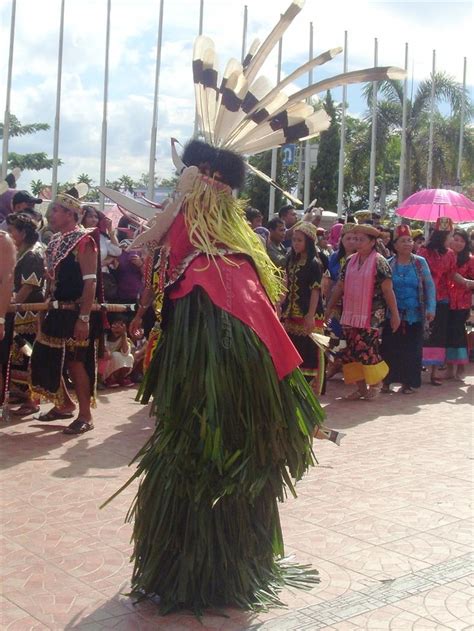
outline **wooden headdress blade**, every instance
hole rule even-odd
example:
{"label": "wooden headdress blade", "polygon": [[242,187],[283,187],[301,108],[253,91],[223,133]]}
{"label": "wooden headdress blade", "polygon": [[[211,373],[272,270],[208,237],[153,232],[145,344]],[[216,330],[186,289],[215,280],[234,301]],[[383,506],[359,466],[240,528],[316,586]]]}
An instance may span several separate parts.
{"label": "wooden headdress blade", "polygon": [[287,144],[311,138],[328,129],[330,125],[330,118],[324,110],[318,110],[308,117],[295,122],[269,134],[264,137],[243,143],[234,149],[242,153],[250,154],[254,154]]}
{"label": "wooden headdress blade", "polygon": [[[340,74],[313,84],[293,94],[289,99],[288,106],[298,101],[304,100],[320,92],[337,87],[354,83],[380,81],[388,79],[403,79],[406,74],[405,70],[395,67],[390,66],[388,67],[378,67],[354,71]],[[281,112],[285,109],[281,107]]]}
{"label": "wooden headdress blade", "polygon": [[142,219],[148,220],[155,216],[157,210],[156,208],[139,202],[134,199],[123,194],[113,189],[99,186],[98,190],[115,203],[134,215]]}
{"label": "wooden headdress blade", "polygon": [[277,84],[272,90],[268,92],[266,96],[248,112],[249,116],[258,110],[266,106],[275,96],[279,92],[303,74],[308,72],[315,67],[331,61],[335,56],[341,53],[343,49],[341,47],[337,47],[324,52],[301,66]]}
{"label": "wooden headdress blade", "polygon": [[310,105],[304,102],[299,102],[282,112],[276,117],[271,118],[250,130],[245,134],[241,134],[238,141],[236,141],[228,144],[236,151],[242,151],[241,147],[251,142],[255,142],[274,132],[303,121],[314,113],[314,108]]}
{"label": "wooden headdress blade", "polygon": [[294,0],[287,9],[271,32],[258,49],[254,56],[244,71],[245,75],[250,85],[253,82],[266,59],[295,17],[301,10],[304,4],[304,0]]}
{"label": "wooden headdress blade", "polygon": [[261,43],[259,39],[254,39],[251,44],[247,53],[242,63],[244,69],[246,69],[249,65],[258,49]]}

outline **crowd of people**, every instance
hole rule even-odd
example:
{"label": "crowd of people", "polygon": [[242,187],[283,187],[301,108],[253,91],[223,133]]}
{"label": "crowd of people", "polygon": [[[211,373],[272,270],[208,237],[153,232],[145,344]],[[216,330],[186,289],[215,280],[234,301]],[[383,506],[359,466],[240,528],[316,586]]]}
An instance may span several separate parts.
{"label": "crowd of people", "polygon": [[[262,214],[250,207],[246,219],[263,240],[269,257],[285,275],[287,291],[279,306],[283,324],[303,359],[302,369],[317,395],[323,394],[326,380],[342,370],[345,382],[358,386],[347,398],[369,400],[392,391],[392,384],[400,384],[402,394],[413,394],[421,385],[422,370],[430,370],[430,384],[442,386],[443,369],[447,379],[462,380],[469,359],[466,324],[469,320],[474,282],[473,234],[454,226],[449,218],[443,217],[436,222],[426,242],[424,230],[404,224],[391,227],[382,225],[378,214],[360,211],[334,224],[329,231],[320,226],[323,209],[311,208],[301,219],[292,205],[286,205],[262,228]],[[320,336],[324,333],[330,334],[329,349]]]}
{"label": "crowd of people", "polygon": [[[176,195],[145,231],[136,235],[134,220],[126,214],[115,228],[101,211],[80,201],[74,190],[58,194],[49,207],[44,227],[34,198],[6,215],[0,234],[0,352],[3,396],[20,403],[10,412],[24,418],[38,411],[42,398],[54,404],[37,418],[44,423],[67,419],[64,434],[79,435],[94,429],[92,409],[97,389],[140,383],[139,398],[157,418],[154,432],[137,456],[134,477],[141,479],[129,516],[134,520],[133,596],[159,593],[162,608],[189,607],[198,610],[228,602],[252,606],[255,593],[267,593],[269,581],[280,587],[296,575],[279,560],[283,546],[277,503],[314,462],[314,438],[340,444],[342,433],[328,428],[318,398],[324,396],[328,379],[341,369],[345,382],[354,386],[347,399],[370,401],[399,382],[402,394],[412,394],[421,384],[422,369],[430,370],[429,383],[440,386],[443,366],[446,378],[461,379],[468,356],[466,333],[474,283],[474,266],[470,236],[441,217],[426,240],[404,223],[388,230],[374,217],[359,213],[326,229],[321,224],[322,209],[311,208],[301,217],[292,206],[285,206],[264,227],[262,213],[249,208],[246,217],[232,193],[234,167],[218,179],[196,168],[201,162],[199,141],[192,141],[184,153],[188,167],[181,176]],[[313,580],[312,570],[296,568],[303,581]],[[180,592],[179,576],[186,576],[185,590]],[[219,541],[219,556],[208,555]]]}
{"label": "crowd of people", "polygon": [[[440,386],[443,378],[462,380],[469,360],[466,327],[470,312],[474,279],[473,235],[453,226],[448,218],[440,218],[425,243],[424,231],[401,224],[392,228],[380,224],[380,217],[362,210],[327,229],[321,227],[322,209],[313,207],[301,216],[292,205],[286,205],[264,225],[263,213],[249,206],[245,219],[260,239],[268,255],[284,279],[286,290],[276,305],[281,322],[302,359],[301,370],[317,396],[325,394],[326,381],[342,370],[344,381],[357,387],[347,398],[368,400],[392,391],[392,384],[401,384],[401,393],[410,394],[420,387],[422,370],[430,370],[430,384]],[[79,399],[81,431],[89,429],[92,423],[89,401],[95,390],[140,383],[159,336],[160,303],[157,294],[159,256],[129,247],[139,226],[130,215],[124,215],[117,226],[101,211],[66,194],[51,204],[45,218],[34,208],[43,201],[22,190],[11,198],[11,213],[4,216],[2,226],[10,235],[17,252],[11,303],[33,305],[6,316],[5,333],[0,355],[3,401],[9,391],[9,404],[20,403],[9,411],[21,417],[39,412],[40,398],[46,395],[55,406],[39,418],[44,421],[73,417],[76,404],[68,391],[73,386]],[[63,301],[79,300],[83,295],[88,275],[93,282],[87,300],[137,306],[122,313],[108,313],[105,330],[100,313],[85,314],[82,324],[71,311],[37,313],[33,306],[52,298]],[[34,365],[47,361],[60,365],[62,370],[46,383],[34,381]],[[84,340],[90,337],[96,343],[104,339],[97,367],[88,355]],[[89,275],[79,270],[86,251],[77,247],[86,235],[92,254]],[[44,344],[59,327],[63,341]],[[42,322],[35,357],[31,357],[38,329],[38,316]],[[55,253],[45,248],[61,234]],[[79,362],[60,360],[63,349],[71,357]],[[76,328],[87,325],[87,336]],[[73,347],[78,337],[84,349]],[[97,254],[101,269],[94,270]]]}

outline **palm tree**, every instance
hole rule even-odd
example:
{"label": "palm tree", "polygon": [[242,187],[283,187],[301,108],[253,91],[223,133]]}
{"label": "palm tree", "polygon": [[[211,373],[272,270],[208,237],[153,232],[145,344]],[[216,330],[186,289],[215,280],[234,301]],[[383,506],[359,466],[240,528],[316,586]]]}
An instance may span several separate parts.
{"label": "palm tree", "polygon": [[119,178],[118,182],[119,182],[121,188],[128,192],[133,193],[135,187],[135,183],[133,179],[130,176],[124,175]]}
{"label": "palm tree", "polygon": [[30,188],[34,196],[39,196],[46,185],[39,179],[35,180],[32,180],[30,184]]}
{"label": "palm tree", "polygon": [[93,182],[94,180],[89,175],[85,173],[81,173],[78,177],[77,179],[77,183],[84,183],[91,187],[93,186]]}
{"label": "palm tree", "polygon": [[[406,152],[405,172],[403,198],[423,187],[426,182],[426,158],[427,154],[426,133],[430,113],[432,81],[428,79],[420,83],[413,99],[407,99]],[[394,135],[399,135],[402,125],[403,82],[390,80],[378,83],[378,90],[384,97],[377,102],[377,156],[383,156],[389,139]],[[450,118],[458,118],[461,107],[463,87],[446,73],[436,73],[434,79],[435,106],[445,101],[449,104],[452,114]],[[442,143],[437,124],[434,130],[434,160],[439,163],[445,161],[444,154],[446,150],[446,137]],[[466,124],[472,116],[472,105],[467,91],[465,95],[466,111]],[[367,84],[363,91],[369,107],[372,99],[372,84]],[[433,186],[441,186],[440,176],[442,169],[434,169]],[[459,141],[459,132],[450,137],[451,152]],[[468,130],[465,126],[465,142],[469,145]],[[437,121],[441,120],[438,112]]]}

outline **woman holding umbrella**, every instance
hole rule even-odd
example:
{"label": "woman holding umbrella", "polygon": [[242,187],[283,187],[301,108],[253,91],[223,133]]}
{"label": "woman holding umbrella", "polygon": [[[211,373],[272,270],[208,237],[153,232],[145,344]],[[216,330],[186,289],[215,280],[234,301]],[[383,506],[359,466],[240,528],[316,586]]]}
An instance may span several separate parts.
{"label": "woman holding umbrella", "polygon": [[468,357],[467,342],[465,324],[469,316],[472,298],[471,288],[474,277],[474,256],[471,256],[469,238],[467,232],[461,229],[455,229],[450,245],[456,256],[456,272],[468,281],[464,285],[451,281],[448,286],[449,302],[447,349],[448,379],[453,378],[461,381],[464,376],[464,367],[469,361]]}
{"label": "woman holding umbrella", "polygon": [[431,326],[429,337],[425,342],[423,350],[423,363],[431,368],[431,384],[435,386],[442,385],[437,372],[438,368],[446,363],[449,310],[449,284],[454,282],[468,288],[474,286],[474,281],[465,278],[458,273],[456,263],[456,257],[453,251],[447,247],[447,242],[453,228],[452,220],[447,217],[440,217],[435,224],[435,229],[432,233],[425,248],[419,249],[419,255],[426,259],[432,275],[436,290],[436,314]]}

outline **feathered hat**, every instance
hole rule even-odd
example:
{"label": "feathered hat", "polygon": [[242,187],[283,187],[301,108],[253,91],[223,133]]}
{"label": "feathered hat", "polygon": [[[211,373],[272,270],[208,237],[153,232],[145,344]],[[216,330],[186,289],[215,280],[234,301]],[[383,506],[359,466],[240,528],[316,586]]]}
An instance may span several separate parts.
{"label": "feathered hat", "polygon": [[[313,83],[309,86],[289,93],[284,92],[296,79],[331,60],[343,50],[339,47],[327,50],[302,65],[276,84],[259,73],[265,61],[303,6],[305,0],[293,0],[276,25],[262,43],[257,40],[252,43],[243,63],[235,59],[229,59],[220,78],[215,44],[209,37],[199,36],[195,41],[192,65],[198,128],[199,134],[214,151],[209,150],[210,155],[217,151],[228,151],[248,156],[287,144],[309,139],[330,127],[330,118],[324,109],[316,109],[306,101],[313,95],[348,84],[405,78],[405,70],[394,67],[379,67],[347,72]],[[137,203],[133,204],[127,203],[127,198],[105,188],[99,189],[117,203],[147,219],[156,214],[147,205]],[[301,205],[300,201],[284,191],[267,175],[247,164],[251,171],[278,189],[294,203]],[[172,158],[179,173],[186,166],[197,165],[180,158],[175,147],[176,140],[172,138]]]}
{"label": "feathered hat", "polygon": [[199,36],[195,41],[193,59],[193,73],[199,129],[208,144],[245,154],[251,155],[287,144],[311,138],[329,127],[330,119],[326,112],[307,103],[309,97],[332,88],[358,82],[376,81],[405,77],[405,71],[391,67],[382,67],[344,73],[318,82],[289,94],[282,91],[302,75],[329,61],[342,52],[342,48],[336,48],[326,51],[299,67],[276,85],[259,73],[266,59],[304,5],[304,0],[294,0],[282,15],[279,21],[261,45],[258,40],[253,42],[243,64],[235,59],[229,59],[221,79],[219,75],[217,57],[213,41],[205,36]]}

